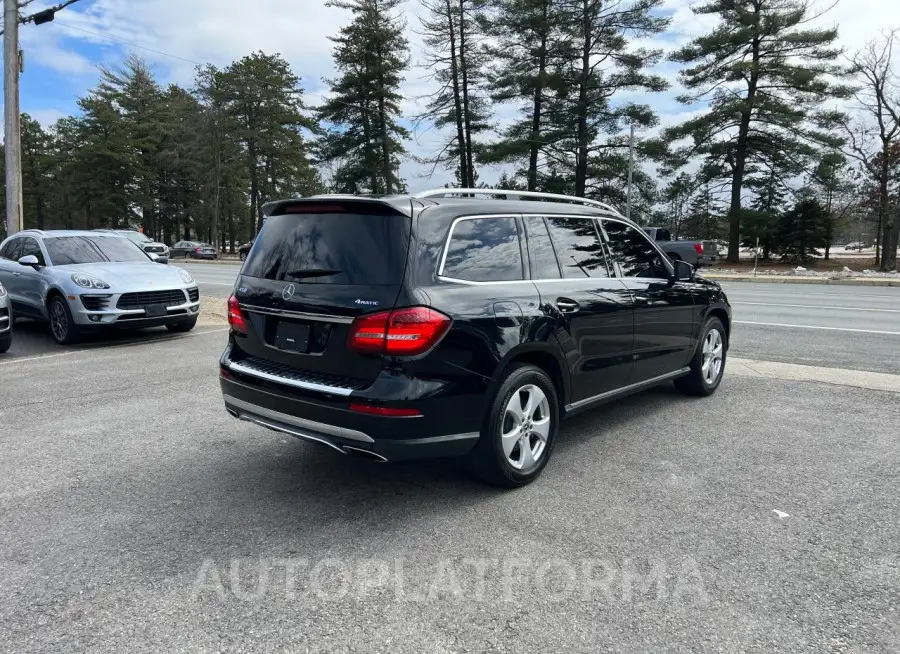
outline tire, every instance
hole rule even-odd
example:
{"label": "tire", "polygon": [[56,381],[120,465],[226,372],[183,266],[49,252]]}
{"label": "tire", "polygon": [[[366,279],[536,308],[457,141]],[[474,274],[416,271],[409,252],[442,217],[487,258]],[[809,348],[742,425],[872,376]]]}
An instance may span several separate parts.
{"label": "tire", "polygon": [[0,355],[6,352],[10,349],[12,341],[12,328],[10,331],[0,336]]}
{"label": "tire", "polygon": [[185,260],[186,259],[188,259],[192,258],[192,256],[191,252],[187,251],[186,251],[184,255]]}
{"label": "tire", "polygon": [[188,322],[182,322],[167,324],[166,326],[169,332],[176,333],[185,333],[190,331],[194,329],[197,323],[197,318],[195,318]]}
{"label": "tire", "polygon": [[[469,456],[469,465],[474,473],[489,484],[505,488],[521,487],[534,481],[544,469],[551,456],[559,426],[559,411],[557,393],[551,380],[544,371],[534,365],[517,365],[509,370],[499,387],[490,406],[477,444]],[[521,426],[523,422],[532,428],[525,440],[521,436]],[[520,434],[504,440],[503,432]]]}
{"label": "tire", "polygon": [[240,252],[239,254],[239,258],[241,261],[245,261],[247,257],[247,253],[245,252]]}
{"label": "tire", "polygon": [[73,319],[71,312],[65,299],[60,295],[54,295],[50,300],[48,306],[48,312],[51,334],[59,345],[67,345],[74,344],[80,341],[80,333],[78,328]]}
{"label": "tire", "polygon": [[[675,387],[684,394],[702,397],[712,395],[720,384],[724,373],[728,347],[727,334],[720,319],[713,317],[708,319],[703,328],[697,349],[690,363],[690,373],[675,380]],[[704,368],[708,361],[710,366]]]}

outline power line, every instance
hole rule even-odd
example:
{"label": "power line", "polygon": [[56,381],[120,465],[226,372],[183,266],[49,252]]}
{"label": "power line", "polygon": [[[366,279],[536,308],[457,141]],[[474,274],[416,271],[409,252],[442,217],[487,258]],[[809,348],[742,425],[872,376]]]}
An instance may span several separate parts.
{"label": "power line", "polygon": [[204,66],[199,62],[158,50],[120,39],[104,34],[90,30],[74,26],[68,23],[57,21],[57,24],[67,28],[100,37],[110,41],[136,48],[178,60],[198,66]]}

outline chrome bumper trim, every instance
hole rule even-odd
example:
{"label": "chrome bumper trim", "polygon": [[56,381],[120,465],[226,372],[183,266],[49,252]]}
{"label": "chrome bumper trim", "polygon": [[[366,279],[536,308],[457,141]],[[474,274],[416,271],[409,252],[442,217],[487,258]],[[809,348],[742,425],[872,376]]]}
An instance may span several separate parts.
{"label": "chrome bumper trim", "polygon": [[[297,417],[255,405],[226,394],[223,396],[226,404],[237,410],[241,418],[241,412],[245,411],[249,414],[272,420],[299,429],[306,429],[326,435],[371,444],[375,442],[372,438],[363,432]],[[273,429],[278,429],[278,426],[263,425]]]}
{"label": "chrome bumper trim", "polygon": [[342,396],[348,396],[353,393],[353,389],[330,386],[313,382],[306,382],[292,379],[268,373],[254,369],[236,362],[229,361],[227,364],[228,368],[239,373],[273,382],[298,388]]}

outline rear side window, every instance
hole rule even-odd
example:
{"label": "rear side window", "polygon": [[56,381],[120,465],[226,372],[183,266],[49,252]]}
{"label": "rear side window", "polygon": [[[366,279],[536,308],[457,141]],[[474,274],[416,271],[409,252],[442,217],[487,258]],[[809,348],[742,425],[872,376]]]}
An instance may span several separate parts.
{"label": "rear side window", "polygon": [[547,217],[546,222],[565,278],[609,277],[610,275],[602,245],[594,219],[585,218]]}
{"label": "rear side window", "polygon": [[457,221],[453,226],[443,265],[440,274],[445,277],[467,281],[483,282],[523,280],[523,265],[516,222],[514,217],[485,217],[483,218],[468,218]]}
{"label": "rear side window", "polygon": [[241,271],[244,276],[299,283],[382,286],[401,284],[404,273],[409,242],[409,218],[398,214],[388,215],[387,210],[380,208],[372,212],[350,208],[317,209],[314,205],[303,205],[291,213],[269,216],[266,221]]}

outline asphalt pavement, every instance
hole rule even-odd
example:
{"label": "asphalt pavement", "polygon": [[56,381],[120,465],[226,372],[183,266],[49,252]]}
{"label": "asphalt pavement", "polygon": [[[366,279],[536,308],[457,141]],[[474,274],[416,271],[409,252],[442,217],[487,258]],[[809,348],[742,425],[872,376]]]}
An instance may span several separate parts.
{"label": "asphalt pavement", "polygon": [[[733,282],[722,284],[733,306],[735,324],[731,344],[734,356],[757,359],[900,374],[900,288],[884,287]],[[240,266],[236,264],[189,264],[184,266],[197,279],[203,294],[225,298],[230,294]]]}
{"label": "asphalt pavement", "polygon": [[728,375],[713,398],[689,400],[665,385],[566,422],[552,462],[536,484],[511,493],[475,483],[449,462],[386,465],[345,457],[233,419],[225,413],[217,386],[216,360],[226,342],[224,332],[199,329],[188,336],[86,349],[57,349],[40,357],[0,358],[0,651],[158,651],[584,652],[611,651],[898,651],[900,582],[897,426],[900,422],[898,394],[836,385]]}

